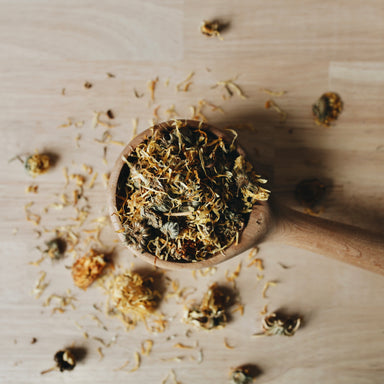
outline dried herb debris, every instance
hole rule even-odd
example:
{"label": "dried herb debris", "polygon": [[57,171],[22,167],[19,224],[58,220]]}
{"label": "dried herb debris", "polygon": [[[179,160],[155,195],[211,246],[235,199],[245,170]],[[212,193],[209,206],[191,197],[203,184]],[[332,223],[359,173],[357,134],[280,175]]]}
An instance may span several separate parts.
{"label": "dried herb debris", "polygon": [[227,317],[226,311],[229,306],[231,301],[231,297],[221,289],[219,287],[215,282],[214,284],[210,286],[208,290],[204,295],[201,304],[197,306],[195,305],[188,309],[185,314],[185,321],[207,330],[218,328],[222,328],[226,325],[228,316]]}
{"label": "dried herb debris", "polygon": [[93,249],[92,248],[89,252],[77,260],[75,262],[72,267],[72,275],[75,285],[80,288],[85,289],[89,287],[101,274],[107,263],[106,262],[104,254],[98,252]]}
{"label": "dried herb debris", "polygon": [[327,92],[322,95],[312,107],[312,111],[317,124],[329,127],[332,121],[336,120],[343,109],[343,102],[341,98],[337,93],[331,92]]}
{"label": "dried herb debris", "polygon": [[189,125],[187,121],[174,120],[171,125],[163,124],[133,150],[125,160],[126,164],[121,173],[117,189],[117,213],[121,221],[126,243],[143,252],[148,252],[161,259],[182,262],[191,262],[206,259],[238,242],[241,232],[245,226],[253,206],[260,201],[268,199],[269,191],[260,186],[267,181],[258,176],[248,161],[236,151],[235,138],[229,143],[210,132],[204,124]]}

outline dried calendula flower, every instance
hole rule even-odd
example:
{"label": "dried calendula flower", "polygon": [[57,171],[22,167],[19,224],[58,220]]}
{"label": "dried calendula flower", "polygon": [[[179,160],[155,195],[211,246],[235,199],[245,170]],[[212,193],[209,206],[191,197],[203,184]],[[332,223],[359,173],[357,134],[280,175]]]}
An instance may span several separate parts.
{"label": "dried calendula flower", "polygon": [[206,125],[199,123],[194,127],[186,121],[175,120],[171,123],[162,124],[140,143],[124,160],[126,164],[122,169],[116,192],[117,214],[121,222],[126,242],[140,251],[150,253],[160,259],[181,262],[192,262],[206,259],[232,245],[237,244],[254,205],[269,198],[269,191],[261,187],[266,181],[254,171],[252,165],[237,151],[235,143],[237,135],[233,130],[234,139],[218,137],[208,130]]}
{"label": "dried calendula flower", "polygon": [[229,305],[231,300],[230,296],[223,292],[216,283],[213,283],[205,294],[201,303],[199,306],[194,306],[188,309],[185,314],[185,321],[207,330],[217,328],[221,328],[225,326],[227,322],[227,317],[226,310]]}
{"label": "dried calendula flower", "polygon": [[47,242],[46,243],[47,248],[44,252],[48,254],[51,259],[53,259],[58,260],[64,256],[65,251],[67,247],[66,241],[63,239],[58,237],[56,238],[51,240]]}
{"label": "dried calendula flower", "polygon": [[230,376],[230,383],[233,384],[250,384],[252,383],[254,379],[254,375],[251,373],[250,369],[246,366],[240,366],[231,371]]}
{"label": "dried calendula flower", "polygon": [[295,192],[295,196],[298,202],[305,207],[312,208],[318,203],[322,200],[326,192],[326,187],[324,183],[317,179],[306,179],[308,180],[303,180],[296,185]]}
{"label": "dried calendula flower", "polygon": [[92,249],[89,252],[77,260],[75,262],[72,267],[72,275],[75,285],[80,288],[85,289],[91,285],[101,274],[104,268],[107,264],[103,254],[102,254]]}
{"label": "dried calendula flower", "polygon": [[75,368],[76,364],[76,360],[72,352],[68,349],[58,351],[54,356],[54,359],[57,365],[47,370],[41,372],[41,374],[45,374],[52,371],[56,370],[60,370],[60,372],[62,372],[66,370],[72,370]]}
{"label": "dried calendula flower", "polygon": [[35,153],[27,158],[24,164],[24,166],[27,172],[33,177],[46,173],[52,165],[52,161],[49,155],[45,154],[41,154]]}
{"label": "dried calendula flower", "polygon": [[332,121],[336,120],[343,109],[343,103],[341,97],[337,93],[331,92],[327,92],[322,95],[312,107],[312,111],[315,118],[316,123],[325,127],[329,127]]}
{"label": "dried calendula flower", "polygon": [[128,272],[115,277],[112,290],[111,299],[116,308],[123,314],[139,313],[152,312],[158,305],[162,295],[154,287],[154,280],[152,276],[146,276],[146,277],[134,272]]}
{"label": "dried calendula flower", "polygon": [[210,37],[217,37],[222,40],[220,33],[223,29],[223,25],[219,22],[215,20],[213,21],[203,21],[201,24],[200,30],[203,35]]}
{"label": "dried calendula flower", "polygon": [[276,313],[272,313],[264,318],[262,321],[262,325],[264,334],[270,336],[274,335],[278,335],[293,336],[300,326],[302,320],[298,317],[287,317]]}

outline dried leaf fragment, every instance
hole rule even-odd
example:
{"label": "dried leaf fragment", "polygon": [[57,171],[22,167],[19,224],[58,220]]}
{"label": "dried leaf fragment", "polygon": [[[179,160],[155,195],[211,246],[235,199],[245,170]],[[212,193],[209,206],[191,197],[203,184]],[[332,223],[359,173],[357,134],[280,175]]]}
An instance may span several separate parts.
{"label": "dried leaf fragment", "polygon": [[72,267],[72,275],[75,285],[80,288],[85,289],[89,287],[101,274],[106,265],[104,255],[92,249],[90,251],[75,262]]}

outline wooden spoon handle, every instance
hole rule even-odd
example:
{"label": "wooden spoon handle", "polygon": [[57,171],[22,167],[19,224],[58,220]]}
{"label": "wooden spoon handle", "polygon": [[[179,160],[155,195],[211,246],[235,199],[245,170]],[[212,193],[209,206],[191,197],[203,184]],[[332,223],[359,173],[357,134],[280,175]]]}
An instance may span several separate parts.
{"label": "wooden spoon handle", "polygon": [[377,273],[384,275],[384,235],[382,234],[371,232],[353,226],[315,217],[298,212],[286,207],[280,206],[274,209],[274,226],[267,240],[280,242],[309,250],[371,271]]}

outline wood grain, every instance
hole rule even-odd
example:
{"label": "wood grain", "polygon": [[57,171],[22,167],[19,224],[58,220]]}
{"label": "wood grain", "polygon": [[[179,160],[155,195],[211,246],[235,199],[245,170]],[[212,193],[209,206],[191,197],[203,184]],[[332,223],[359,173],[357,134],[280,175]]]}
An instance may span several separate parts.
{"label": "wood grain", "polygon": [[[0,383],[98,383],[113,382],[160,383],[172,368],[181,383],[227,382],[229,369],[244,363],[255,363],[262,371],[257,382],[278,384],[293,383],[381,384],[384,376],[384,311],[383,304],[384,282],[381,276],[293,247],[267,243],[260,246],[259,256],[264,262],[264,272],[250,265],[247,252],[219,266],[214,274],[192,276],[190,272],[178,271],[166,272],[167,277],[179,280],[181,286],[196,289],[187,300],[198,300],[213,281],[230,285],[226,279],[242,261],[240,276],[235,282],[245,309],[243,317],[236,311],[226,329],[205,333],[193,329],[190,337],[186,337],[187,326],[181,320],[184,303],[176,297],[167,299],[159,309],[168,316],[169,326],[164,333],[152,335],[142,325],[127,333],[118,320],[109,318],[94,308],[93,303],[102,308],[107,298],[97,285],[83,292],[74,288],[70,277],[71,255],[58,264],[46,260],[38,268],[28,264],[41,256],[36,246],[44,248],[52,233],[43,231],[41,238],[36,238],[35,229],[50,230],[61,224],[69,224],[75,213],[72,207],[44,212],[44,208],[57,200],[57,194],[72,192],[73,183],[66,187],[62,169],[67,166],[71,173],[83,173],[82,163],[91,164],[98,175],[94,188],[87,191],[90,214],[84,227],[89,228],[93,219],[107,214],[107,194],[100,175],[109,172],[123,146],[108,144],[107,163],[103,162],[103,146],[93,140],[101,138],[106,127],[92,125],[93,111],[113,110],[116,116],[110,131],[116,141],[128,142],[132,136],[132,119],[139,118],[139,133],[147,128],[155,107],[159,105],[159,119],[167,119],[166,111],[173,103],[179,117],[190,118],[190,107],[203,98],[222,107],[225,113],[205,109],[209,122],[221,127],[243,124],[239,140],[251,158],[273,181],[270,186],[275,196],[294,209],[302,210],[293,195],[296,183],[305,178],[319,177],[329,186],[319,216],[379,232],[384,229],[384,133],[383,129],[384,81],[384,9],[382,1],[275,1],[271,2],[215,0],[210,2],[173,0],[159,1],[88,1],[2,0],[0,4],[0,81],[2,150],[0,154],[0,232],[2,268],[0,274]],[[280,309],[302,315],[304,325],[293,338],[252,338],[252,334],[260,331],[261,311],[266,303],[270,312]],[[346,106],[338,121],[328,129],[317,126],[311,117],[311,105],[327,90],[339,92]],[[57,153],[58,162],[50,172],[35,179],[28,178],[18,160],[8,163],[13,156],[32,153],[36,150]],[[73,344],[87,348],[88,354],[73,372],[39,375],[53,364],[53,355],[58,349]],[[116,235],[109,226],[101,234],[107,249],[115,248],[116,271],[146,266],[116,242]],[[52,308],[41,306],[50,293],[64,294],[69,287],[77,298],[75,310],[52,314]],[[199,25],[203,19],[224,18],[231,23],[221,41],[200,36]],[[115,370],[129,359],[133,368],[134,356],[145,339],[154,339],[153,354],[143,358],[141,369],[131,373]],[[211,87],[218,81],[237,77],[237,82],[248,97],[245,101],[236,96],[223,101],[221,89]],[[286,95],[273,98],[287,114],[287,122],[281,123],[277,114],[263,106],[270,97],[261,88],[287,91]],[[46,271],[49,286],[40,299],[34,299],[31,292],[41,270]],[[43,216],[38,228],[25,220],[24,205],[34,201],[31,210]],[[174,87],[192,71],[196,71],[189,92],[177,93]],[[146,82],[159,78],[154,103],[150,99]],[[57,128],[69,118],[85,122],[82,127]],[[108,349],[92,337],[101,337],[107,342],[117,335],[117,343]],[[39,185],[38,195],[25,194],[24,189],[33,182]],[[179,342],[199,346],[191,350],[181,350],[172,346]],[[278,285],[268,288],[265,299],[262,293],[266,281],[276,281]],[[90,315],[98,315],[108,329],[101,329]],[[200,347],[205,357],[200,365],[196,360]],[[101,361],[97,351],[102,346],[105,357]],[[85,80],[93,84],[92,89],[83,89]],[[85,244],[81,243],[77,254],[87,251]],[[170,361],[174,356],[185,356],[180,362]],[[135,98],[134,89],[145,95],[141,98]],[[224,337],[235,349],[224,347]]]}

